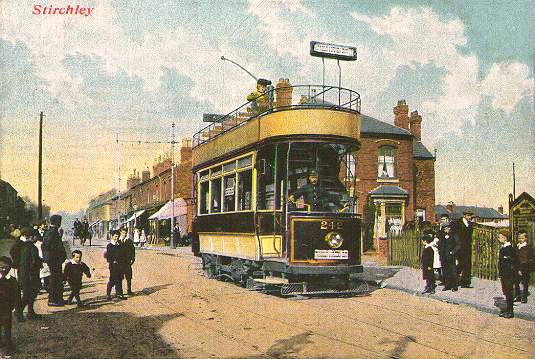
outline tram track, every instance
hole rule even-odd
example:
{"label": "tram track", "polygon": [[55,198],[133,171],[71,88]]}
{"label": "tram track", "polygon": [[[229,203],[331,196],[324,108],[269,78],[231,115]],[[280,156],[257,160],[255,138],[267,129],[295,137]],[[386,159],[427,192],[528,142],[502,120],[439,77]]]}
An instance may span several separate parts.
{"label": "tram track", "polygon": [[[417,317],[409,313],[397,310],[384,306],[376,305],[352,298],[334,299],[339,302],[344,301],[338,304],[346,304],[348,300],[349,302],[373,306],[380,309],[389,311],[398,314],[403,314],[416,321],[421,322],[438,327],[444,330],[452,330],[463,334],[467,334],[473,337],[477,341],[483,341],[491,345],[506,347],[512,350],[520,352],[524,354],[534,354],[534,352],[504,343],[495,341],[482,337],[477,333],[446,325],[429,320]],[[326,305],[311,304],[313,299],[297,302],[301,305],[311,306],[321,312],[327,312],[337,316],[341,316],[348,320],[364,325],[368,325],[377,329],[383,330],[390,334],[394,334],[401,337],[406,335],[405,333],[387,328],[383,326],[373,323],[327,308]],[[449,351],[439,349],[434,346],[423,343],[417,339],[412,341],[413,343],[448,356],[459,357],[459,354]],[[456,337],[448,332],[448,337],[456,338]],[[250,313],[262,316],[262,314],[255,312]],[[294,324],[285,322],[285,324],[294,325]],[[271,317],[265,317],[269,319]]]}

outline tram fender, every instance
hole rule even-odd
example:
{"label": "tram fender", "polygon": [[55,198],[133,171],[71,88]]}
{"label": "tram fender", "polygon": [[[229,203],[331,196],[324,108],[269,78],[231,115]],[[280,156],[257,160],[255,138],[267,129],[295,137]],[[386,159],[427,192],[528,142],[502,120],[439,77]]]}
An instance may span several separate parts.
{"label": "tram fender", "polygon": [[265,271],[280,272],[292,274],[307,275],[336,275],[356,273],[363,273],[363,265],[348,265],[326,266],[314,266],[292,265],[285,263],[269,261],[265,261],[263,264],[263,270]]}

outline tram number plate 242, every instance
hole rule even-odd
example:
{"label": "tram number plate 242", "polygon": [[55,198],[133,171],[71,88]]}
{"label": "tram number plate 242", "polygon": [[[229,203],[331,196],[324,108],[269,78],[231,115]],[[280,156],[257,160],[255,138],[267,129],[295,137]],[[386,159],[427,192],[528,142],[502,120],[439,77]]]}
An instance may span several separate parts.
{"label": "tram number plate 242", "polygon": [[323,250],[315,249],[314,259],[348,259],[348,250]]}

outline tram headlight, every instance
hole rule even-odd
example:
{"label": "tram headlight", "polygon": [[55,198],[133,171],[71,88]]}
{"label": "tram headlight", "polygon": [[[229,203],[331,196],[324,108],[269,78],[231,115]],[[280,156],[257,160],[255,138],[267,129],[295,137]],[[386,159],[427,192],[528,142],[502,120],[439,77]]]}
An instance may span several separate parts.
{"label": "tram headlight", "polygon": [[330,232],[325,236],[325,240],[330,247],[334,249],[339,248],[343,243],[343,237],[337,232]]}

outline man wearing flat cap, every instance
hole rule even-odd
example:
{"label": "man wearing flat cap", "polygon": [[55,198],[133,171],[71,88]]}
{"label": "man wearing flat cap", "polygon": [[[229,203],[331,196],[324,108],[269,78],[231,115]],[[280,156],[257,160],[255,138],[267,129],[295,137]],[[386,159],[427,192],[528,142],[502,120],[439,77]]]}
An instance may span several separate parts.
{"label": "man wearing flat cap", "polygon": [[471,222],[473,214],[470,210],[465,210],[463,213],[463,217],[457,221],[454,230],[454,236],[455,236],[460,248],[457,254],[458,265],[457,269],[459,276],[459,283],[462,288],[471,288],[471,279],[472,257],[472,241],[473,223]]}
{"label": "man wearing flat cap", "polygon": [[264,112],[270,108],[271,102],[272,92],[266,94],[270,89],[271,81],[269,80],[261,78],[257,80],[256,89],[247,96],[246,99],[251,102],[253,109],[256,113],[260,113]]}
{"label": "man wearing flat cap", "polygon": [[295,203],[299,198],[303,197],[305,204],[309,205],[311,211],[319,211],[323,210],[324,205],[326,202],[328,195],[326,191],[319,185],[317,171],[313,169],[309,171],[308,179],[308,183],[295,191],[288,198],[288,202]]}

